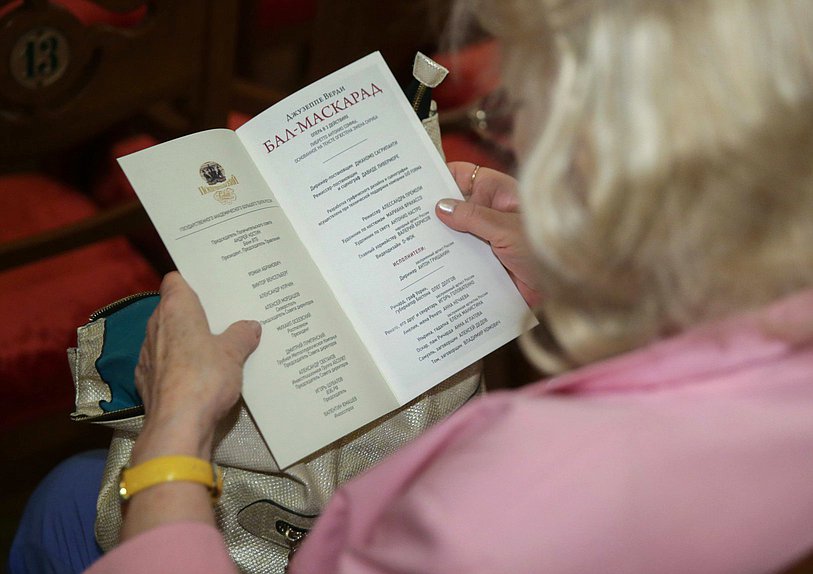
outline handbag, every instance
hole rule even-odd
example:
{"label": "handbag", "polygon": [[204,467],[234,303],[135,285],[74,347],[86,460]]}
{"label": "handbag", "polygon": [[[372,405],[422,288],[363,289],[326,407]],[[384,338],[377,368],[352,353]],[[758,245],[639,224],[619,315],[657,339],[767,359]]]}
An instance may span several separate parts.
{"label": "handbag", "polygon": [[[224,486],[222,495],[214,508],[217,522],[233,559],[242,572],[284,572],[290,554],[297,546],[337,487],[398,449],[483,390],[482,369],[478,363],[449,379],[402,408],[341,439],[297,464],[284,470],[278,468],[243,404],[217,427],[212,459],[223,469]],[[91,321],[77,330],[77,347],[68,351],[76,389],[76,409],[71,415],[74,420],[103,425],[114,429],[97,503],[96,538],[103,550],[109,550],[118,543],[122,520],[118,489],[119,474],[128,463],[132,448],[143,425],[143,407],[135,389],[134,372],[148,319],[158,302],[158,294],[144,293],[119,301],[94,314]]]}
{"label": "handbag", "polygon": [[[214,508],[216,521],[233,560],[242,572],[284,573],[289,559],[335,490],[342,484],[394,452],[484,390],[482,365],[479,361],[397,410],[344,437],[298,463],[283,470],[278,467],[242,402],[216,429],[212,459],[223,470],[223,492]],[[93,313],[89,322],[77,330],[77,347],[67,349],[76,391],[73,420],[108,426],[114,430],[97,503],[96,539],[102,549],[108,551],[118,543],[122,520],[118,489],[121,470],[128,464],[133,446],[143,425],[143,406],[134,385],[134,371],[145,334],[147,321],[159,300],[157,292],[132,295]],[[441,152],[437,112],[432,105],[423,125]]]}

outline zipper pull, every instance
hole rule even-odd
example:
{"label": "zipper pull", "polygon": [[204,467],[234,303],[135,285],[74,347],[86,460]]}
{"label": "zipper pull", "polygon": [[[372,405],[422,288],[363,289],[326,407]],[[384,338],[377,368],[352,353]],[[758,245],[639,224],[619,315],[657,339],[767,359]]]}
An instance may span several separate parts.
{"label": "zipper pull", "polygon": [[426,119],[430,114],[431,89],[436,87],[441,83],[448,73],[447,69],[420,52],[417,52],[413,66],[413,75],[414,79],[405,91],[411,105],[421,121]]}
{"label": "zipper pull", "polygon": [[290,562],[305,536],[308,534],[309,530],[296,527],[282,520],[277,520],[275,524],[275,530],[285,538],[289,546],[288,561]]}

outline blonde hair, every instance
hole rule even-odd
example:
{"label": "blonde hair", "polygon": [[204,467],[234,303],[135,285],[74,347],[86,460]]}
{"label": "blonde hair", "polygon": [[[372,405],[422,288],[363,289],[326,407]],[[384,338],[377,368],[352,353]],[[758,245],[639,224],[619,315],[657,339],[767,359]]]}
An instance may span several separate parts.
{"label": "blonde hair", "polygon": [[527,234],[539,259],[547,301],[541,310],[569,365],[587,363],[634,347],[700,322],[756,306],[813,283],[813,3],[805,0],[469,0],[464,8],[501,41],[505,62],[503,73],[505,87],[521,106],[522,124],[537,126],[520,137],[521,163],[520,183]]}

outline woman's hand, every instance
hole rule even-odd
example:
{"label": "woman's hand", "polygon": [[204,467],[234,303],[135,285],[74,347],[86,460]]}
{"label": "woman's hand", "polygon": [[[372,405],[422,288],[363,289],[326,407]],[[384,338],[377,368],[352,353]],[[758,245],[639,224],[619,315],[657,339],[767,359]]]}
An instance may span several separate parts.
{"label": "woman's hand", "polygon": [[489,243],[494,253],[506,269],[529,306],[536,306],[542,299],[536,274],[538,268],[523,234],[517,191],[517,180],[503,173],[487,168],[479,168],[473,180],[472,176],[476,166],[466,162],[451,162],[447,165],[467,201],[448,199],[441,200],[436,207],[436,213],[440,220],[453,229],[470,233]]}
{"label": "woman's hand", "polygon": [[161,300],[147,326],[147,332],[135,374],[136,385],[145,405],[145,425],[133,454],[133,463],[164,454],[186,454],[208,459],[215,426],[237,402],[241,392],[243,366],[247,358],[258,346],[261,326],[255,321],[238,321],[220,335],[212,334],[198,298],[179,273],[174,272],[167,275],[161,285]]}
{"label": "woman's hand", "polygon": [[[210,459],[215,426],[236,403],[240,396],[244,361],[258,346],[261,330],[257,321],[238,321],[220,335],[212,334],[197,296],[178,273],[169,273],[161,284],[161,301],[147,324],[147,332],[135,374],[136,386],[144,402],[145,414],[144,426],[133,448],[129,466],[134,466],[156,457],[170,455],[185,455]],[[127,540],[143,532],[167,523],[189,521],[215,524],[209,493],[203,485],[191,482],[173,481],[155,485],[135,494],[127,504],[121,540]]]}

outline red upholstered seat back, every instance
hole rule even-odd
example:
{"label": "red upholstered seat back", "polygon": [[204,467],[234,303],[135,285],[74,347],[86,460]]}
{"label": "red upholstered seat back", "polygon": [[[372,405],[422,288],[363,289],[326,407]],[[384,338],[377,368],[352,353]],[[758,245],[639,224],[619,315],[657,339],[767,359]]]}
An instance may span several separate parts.
{"label": "red upholstered seat back", "polygon": [[[116,238],[8,271],[0,273],[0,403],[3,407],[0,429],[6,429],[18,422],[46,413],[69,412],[73,397],[70,373],[65,349],[75,343],[75,328],[86,321],[91,312],[110,302],[134,292],[156,289],[160,281],[159,276],[134,250],[124,238]],[[23,174],[0,177],[0,241],[62,225],[94,213],[97,208],[81,194],[41,175]]]}

